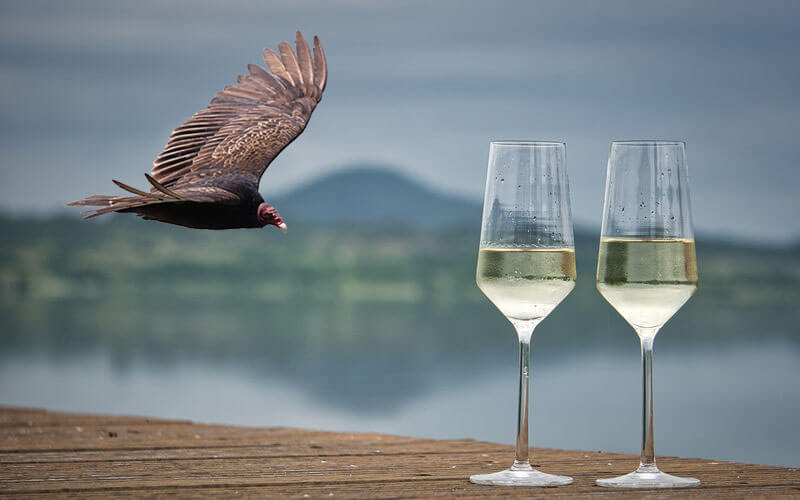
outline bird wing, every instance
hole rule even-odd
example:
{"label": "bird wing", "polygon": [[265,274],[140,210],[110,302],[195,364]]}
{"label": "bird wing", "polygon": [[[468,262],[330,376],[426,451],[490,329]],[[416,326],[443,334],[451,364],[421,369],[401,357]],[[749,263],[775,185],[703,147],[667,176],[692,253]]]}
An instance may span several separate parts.
{"label": "bird wing", "polygon": [[[279,54],[269,49],[264,49],[263,58],[271,72],[252,64],[248,65],[249,74],[237,77],[238,84],[226,87],[214,97],[207,108],[199,112],[172,132],[167,145],[154,162],[151,177],[164,188],[177,190],[191,186],[213,186],[232,176],[254,183],[256,188],[264,172],[273,159],[303,131],[325,88],[327,80],[327,66],[324,52],[318,38],[314,37],[313,56],[305,37],[298,31],[296,35],[296,56],[288,42],[279,43]],[[159,191],[154,184],[151,193]]]}

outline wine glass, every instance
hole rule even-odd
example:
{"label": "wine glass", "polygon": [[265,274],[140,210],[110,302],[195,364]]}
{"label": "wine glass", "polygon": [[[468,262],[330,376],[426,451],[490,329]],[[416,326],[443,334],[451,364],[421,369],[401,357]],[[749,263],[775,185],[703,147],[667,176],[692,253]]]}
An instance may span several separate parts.
{"label": "wine glass", "polygon": [[642,447],[639,469],[621,477],[596,480],[599,486],[627,488],[668,488],[696,486],[701,482],[697,479],[676,477],[662,472],[657,468],[654,451],[653,380],[653,342],[660,328],[677,312],[696,290],[698,282],[693,231],[691,218],[688,175],[684,143],[668,141],[612,141],[608,165],[597,273],[597,287],[600,293],[635,330],[641,342],[643,380]]}
{"label": "wine glass", "polygon": [[530,342],[534,328],[574,289],[576,274],[569,188],[565,160],[565,144],[557,142],[500,141],[491,143],[485,194],[476,278],[478,286],[515,328],[518,336],[520,351],[519,394],[515,460],[512,467],[500,472],[470,476],[470,481],[479,484],[514,486],[554,486],[571,484],[573,478],[539,472],[531,466],[529,456],[529,374]]}

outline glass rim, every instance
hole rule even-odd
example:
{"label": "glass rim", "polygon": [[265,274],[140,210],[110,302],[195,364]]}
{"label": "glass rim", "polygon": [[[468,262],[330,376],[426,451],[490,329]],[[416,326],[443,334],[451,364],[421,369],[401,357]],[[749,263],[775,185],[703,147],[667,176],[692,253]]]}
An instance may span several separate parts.
{"label": "glass rim", "polygon": [[616,145],[635,146],[685,146],[686,145],[685,141],[671,140],[618,140],[610,142],[612,146]]}
{"label": "glass rim", "polygon": [[522,140],[497,140],[495,141],[490,141],[490,145],[497,146],[514,146],[535,147],[539,146],[544,147],[551,147],[566,146],[566,142],[550,141]]}

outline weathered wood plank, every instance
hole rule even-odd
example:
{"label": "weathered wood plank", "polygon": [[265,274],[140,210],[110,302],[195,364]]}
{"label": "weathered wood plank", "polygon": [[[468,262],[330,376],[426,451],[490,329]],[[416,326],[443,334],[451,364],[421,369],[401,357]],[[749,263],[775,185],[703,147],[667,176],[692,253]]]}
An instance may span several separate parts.
{"label": "weathered wood plank", "polygon": [[574,485],[552,489],[484,487],[468,483],[469,474],[502,469],[513,461],[512,447],[464,439],[440,441],[365,433],[338,433],[280,428],[243,428],[143,418],[60,414],[33,409],[0,409],[0,495],[80,497],[85,498],[124,495],[138,497],[194,497],[204,495],[231,497],[271,496],[379,498],[433,496],[525,496],[650,497],[656,494],[661,498],[711,496],[730,498],[767,495],[800,496],[800,469],[796,469],[669,457],[659,457],[659,463],[665,471],[701,478],[700,489],[651,492],[607,490],[595,486],[593,480],[631,471],[638,461],[631,455],[535,448],[534,463],[544,471],[574,476]]}
{"label": "weathered wood plank", "polygon": [[31,427],[34,423],[40,427],[51,425],[65,426],[74,425],[114,425],[137,424],[161,424],[165,425],[172,424],[186,424],[192,422],[185,420],[175,420],[147,417],[95,415],[53,412],[40,409],[3,407],[0,413],[0,428],[7,427]]}
{"label": "weathered wood plank", "polygon": [[505,452],[506,448],[500,445],[489,446],[470,440],[450,440],[441,442],[428,440],[407,440],[396,442],[383,442],[371,450],[367,445],[372,441],[356,441],[332,443],[294,442],[276,442],[268,446],[256,446],[250,445],[223,447],[210,447],[206,446],[162,448],[115,448],[100,450],[79,450],[0,452],[0,464],[9,464],[59,462],[127,461],[144,460],[175,460],[221,458],[245,458],[338,456],[383,454],[392,455],[412,453],[427,454],[470,453]]}
{"label": "weathered wood plank", "polygon": [[378,498],[463,497],[554,498],[629,498],[633,499],[672,498],[690,499],[711,498],[735,499],[740,498],[756,499],[763,498],[797,498],[800,493],[800,489],[791,486],[702,488],[694,490],[654,491],[628,491],[610,490],[592,486],[580,488],[551,488],[543,489],[531,488],[481,487],[462,480],[428,481],[422,488],[418,483],[407,481],[399,482],[351,483],[344,485],[327,485],[245,486],[208,488],[182,487],[144,489],[124,489],[59,492],[48,493],[46,498],[100,498],[128,496],[136,498],[196,498],[202,496],[213,496],[223,498],[305,498],[320,499],[343,498]]}
{"label": "weathered wood plank", "polygon": [[[429,455],[410,454],[391,456],[338,456],[319,459],[307,457],[282,457],[266,459],[226,459],[80,463],[74,462],[39,464],[6,464],[0,472],[0,492],[6,489],[38,491],[44,483],[56,481],[71,488],[89,489],[98,482],[109,484],[123,482],[130,487],[161,487],[173,484],[191,485],[240,484],[271,484],[338,483],[354,481],[396,481],[434,478],[439,480],[464,478],[471,474],[507,465],[513,457],[505,454],[494,463],[479,464],[471,454],[458,454],[432,460]],[[675,473],[697,475],[708,486],[722,486],[737,484],[753,486],[775,484],[775,468],[762,466],[756,467],[732,466],[715,469],[711,475],[701,463],[663,460],[663,467]],[[577,467],[568,461],[542,462],[541,469],[558,474],[570,474],[576,478],[596,478],[621,472],[631,467],[628,460],[610,465],[606,462]]]}
{"label": "weathered wood plank", "polygon": [[378,443],[408,440],[400,437],[376,434],[334,433],[275,428],[263,429],[242,427],[238,428],[213,425],[162,425],[140,424],[118,425],[89,425],[79,426],[32,426],[0,429],[0,451],[63,449],[81,450],[114,448],[157,447],[211,446],[215,445],[224,446],[268,445],[279,440],[293,442],[326,442],[333,443],[353,441],[367,441]]}

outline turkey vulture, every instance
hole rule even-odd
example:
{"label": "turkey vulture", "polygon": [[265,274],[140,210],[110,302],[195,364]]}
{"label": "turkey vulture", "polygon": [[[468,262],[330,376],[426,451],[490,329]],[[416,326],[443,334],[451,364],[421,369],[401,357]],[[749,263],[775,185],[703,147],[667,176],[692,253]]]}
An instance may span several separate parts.
{"label": "turkey vulture", "polygon": [[252,228],[273,225],[285,231],[287,226],[274,207],[264,201],[258,191],[260,178],[274,158],[303,132],[326,86],[327,66],[323,49],[318,38],[314,37],[313,54],[304,36],[298,31],[296,35],[296,56],[288,42],[279,43],[279,54],[267,48],[262,54],[270,72],[257,65],[248,65],[249,75],[237,77],[238,84],[227,86],[213,98],[207,108],[198,112],[173,131],[165,148],[156,158],[151,174],[144,174],[152,187],[148,193],[114,180],[114,184],[131,194],[126,196],[94,195],[67,205],[99,207],[90,210],[85,219],[112,212],[133,212],[143,218],[194,228],[210,229]]}

